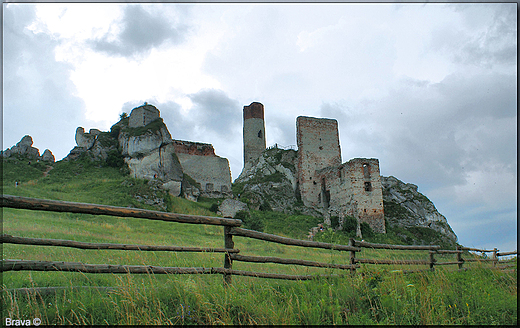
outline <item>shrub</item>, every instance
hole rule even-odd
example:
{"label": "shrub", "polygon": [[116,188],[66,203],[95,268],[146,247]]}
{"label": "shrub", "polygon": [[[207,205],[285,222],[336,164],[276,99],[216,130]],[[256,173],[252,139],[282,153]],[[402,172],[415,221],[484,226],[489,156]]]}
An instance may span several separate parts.
{"label": "shrub", "polygon": [[364,238],[369,238],[374,236],[374,232],[368,223],[364,222],[363,221],[360,225],[361,232]]}
{"label": "shrub", "polygon": [[216,213],[218,211],[219,207],[217,203],[213,203],[210,208],[209,210],[212,212]]}
{"label": "shrub", "polygon": [[268,203],[265,199],[261,205],[260,204],[259,210],[262,211],[272,211],[272,209],[269,203]]}
{"label": "shrub", "polygon": [[124,159],[124,157],[116,150],[110,150],[107,154],[106,165],[110,167],[121,168],[123,168],[124,164],[125,164]]}
{"label": "shrub", "polygon": [[263,222],[261,218],[257,216],[253,216],[247,211],[240,211],[235,214],[234,219],[238,219],[242,220],[244,224],[244,228],[259,231],[263,231],[264,227],[264,226]]}
{"label": "shrub", "polygon": [[357,229],[357,219],[353,217],[349,216],[347,216],[344,218],[343,229],[345,232],[353,232],[355,233]]}
{"label": "shrub", "polygon": [[339,217],[337,216],[332,216],[331,218],[330,216],[331,228],[333,229],[337,229],[339,226]]}

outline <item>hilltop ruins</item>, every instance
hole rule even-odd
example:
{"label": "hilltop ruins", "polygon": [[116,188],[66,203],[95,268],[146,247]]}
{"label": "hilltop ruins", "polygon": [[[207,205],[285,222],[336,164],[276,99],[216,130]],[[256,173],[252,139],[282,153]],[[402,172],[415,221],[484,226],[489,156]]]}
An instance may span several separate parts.
{"label": "hilltop ruins", "polygon": [[[333,119],[299,116],[297,120],[297,142],[298,148],[296,178],[300,196],[305,206],[313,208],[321,212],[327,217],[336,216],[343,219],[346,215],[353,216],[361,222],[367,222],[375,232],[385,233],[383,199],[379,163],[377,159],[356,158],[342,164],[339,140],[338,122]],[[244,173],[256,161],[265,149],[265,135],[264,108],[262,104],[255,102],[248,106],[244,106],[244,131],[243,135],[244,151]]]}

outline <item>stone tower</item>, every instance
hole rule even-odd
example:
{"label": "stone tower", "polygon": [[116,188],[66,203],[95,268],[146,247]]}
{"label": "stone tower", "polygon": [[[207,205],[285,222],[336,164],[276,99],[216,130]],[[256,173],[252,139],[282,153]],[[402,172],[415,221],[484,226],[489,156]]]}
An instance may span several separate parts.
{"label": "stone tower", "polygon": [[264,106],[258,102],[253,102],[248,106],[244,106],[243,111],[243,134],[244,164],[244,168],[253,161],[259,158],[261,154],[266,148],[264,113]]}
{"label": "stone tower", "polygon": [[339,142],[338,122],[332,119],[318,118],[299,116],[297,120],[298,169],[300,193],[305,206],[316,207],[320,206],[320,196],[322,189],[322,183],[321,178],[318,174],[318,170],[333,166],[337,166],[341,164],[341,154]]}

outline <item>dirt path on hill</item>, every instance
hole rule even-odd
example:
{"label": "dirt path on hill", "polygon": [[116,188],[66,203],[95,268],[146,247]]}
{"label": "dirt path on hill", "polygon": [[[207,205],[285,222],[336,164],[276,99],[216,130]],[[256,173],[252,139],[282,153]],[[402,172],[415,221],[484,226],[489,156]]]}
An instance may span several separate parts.
{"label": "dirt path on hill", "polygon": [[53,166],[49,166],[46,170],[46,171],[43,172],[43,175],[44,177],[48,175],[48,174],[53,168]]}

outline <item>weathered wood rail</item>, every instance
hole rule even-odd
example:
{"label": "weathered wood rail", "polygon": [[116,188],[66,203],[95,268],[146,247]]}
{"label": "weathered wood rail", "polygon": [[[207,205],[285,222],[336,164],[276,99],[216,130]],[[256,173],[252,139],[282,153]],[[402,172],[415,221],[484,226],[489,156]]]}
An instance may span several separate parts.
{"label": "weathered wood rail", "polygon": [[[128,217],[172,222],[224,226],[224,248],[123,244],[81,242],[68,240],[19,237],[5,234],[0,236],[2,243],[42,246],[51,246],[68,247],[89,250],[118,250],[151,251],[224,253],[223,267],[165,267],[149,265],[123,265],[91,264],[68,262],[15,260],[11,259],[3,260],[0,271],[61,271],[93,273],[170,274],[222,274],[226,285],[230,283],[232,275],[263,278],[297,280],[308,280],[323,277],[339,277],[343,275],[295,275],[261,272],[233,270],[233,261],[256,263],[269,263],[349,270],[353,273],[363,264],[384,265],[427,265],[432,272],[435,265],[458,265],[461,270],[465,262],[477,261],[484,262],[493,262],[493,266],[497,265],[499,256],[515,255],[518,251],[498,253],[498,249],[486,250],[458,246],[456,250],[441,250],[439,245],[394,245],[369,243],[351,238],[348,245],[343,245],[289,238],[241,228],[242,222],[234,219],[180,214],[103,205],[48,200],[6,195],[0,197],[0,207],[30,210],[77,213],[96,215],[106,215],[120,217]],[[234,246],[233,236],[249,238],[287,245],[335,250],[349,252],[349,263],[339,264],[265,256],[249,256],[237,254],[241,251]],[[356,253],[361,252],[363,248],[376,249],[428,251],[429,257],[423,260],[412,259],[394,260],[357,258]],[[494,256],[490,259],[462,259],[463,251],[492,252]],[[434,258],[435,254],[456,254],[457,258],[456,262],[439,262]],[[401,270],[405,272],[416,272],[425,270]]]}

